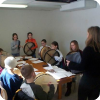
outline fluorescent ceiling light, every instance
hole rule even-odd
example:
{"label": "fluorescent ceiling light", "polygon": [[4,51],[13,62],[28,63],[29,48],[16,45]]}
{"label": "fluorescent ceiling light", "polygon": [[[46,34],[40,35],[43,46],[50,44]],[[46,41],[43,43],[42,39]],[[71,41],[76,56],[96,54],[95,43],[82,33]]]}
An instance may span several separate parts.
{"label": "fluorescent ceiling light", "polygon": [[5,1],[7,0],[0,0],[0,4],[1,4]]}
{"label": "fluorescent ceiling light", "polygon": [[21,5],[9,4],[0,4],[0,7],[4,7],[11,8],[25,8],[29,6],[27,5]]}

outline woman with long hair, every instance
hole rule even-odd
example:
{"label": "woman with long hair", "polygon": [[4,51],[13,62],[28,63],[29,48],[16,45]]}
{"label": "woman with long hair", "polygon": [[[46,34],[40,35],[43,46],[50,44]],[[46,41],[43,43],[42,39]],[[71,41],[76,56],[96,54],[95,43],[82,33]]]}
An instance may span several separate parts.
{"label": "woman with long hair", "polygon": [[67,65],[71,70],[74,69],[72,70],[77,70],[84,71],[83,75],[80,82],[78,92],[78,100],[87,100],[88,97],[88,100],[94,100],[98,98],[100,89],[100,28],[97,26],[92,26],[94,27],[90,27],[88,30],[88,33],[86,42],[86,46],[84,50],[83,51],[82,60],[80,64],[74,63],[76,62],[72,62],[67,60]]}
{"label": "woman with long hair", "polygon": [[[82,50],[79,49],[79,45],[78,42],[76,40],[73,40],[70,42],[70,52],[66,55],[66,60],[69,60],[67,59],[68,56],[71,56],[73,60],[74,58],[77,59],[78,62],[80,62],[82,57]],[[69,96],[71,93],[72,82],[67,83],[67,90],[65,94],[65,96]],[[72,71],[70,70],[67,67],[65,67],[65,70],[67,70],[67,71]],[[78,74],[79,73],[79,71],[74,71],[74,72],[77,72],[75,74]],[[77,53],[77,58],[74,57],[76,56]],[[67,65],[65,64],[67,66]],[[72,72],[73,73],[73,71]],[[78,59],[77,58],[78,58]],[[66,62],[66,61],[65,62]]]}

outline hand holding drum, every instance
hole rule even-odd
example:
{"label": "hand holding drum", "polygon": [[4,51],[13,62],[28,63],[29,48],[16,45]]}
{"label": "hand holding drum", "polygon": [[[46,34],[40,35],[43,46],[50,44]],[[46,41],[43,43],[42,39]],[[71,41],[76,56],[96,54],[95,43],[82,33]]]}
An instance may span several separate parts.
{"label": "hand holding drum", "polygon": [[56,93],[57,88],[57,84],[58,84],[56,80],[57,79],[55,79],[50,75],[45,73],[41,73],[37,75],[34,82],[36,83],[34,84],[40,85],[46,93],[48,93],[50,89],[50,86],[53,85],[54,86],[54,90]]}

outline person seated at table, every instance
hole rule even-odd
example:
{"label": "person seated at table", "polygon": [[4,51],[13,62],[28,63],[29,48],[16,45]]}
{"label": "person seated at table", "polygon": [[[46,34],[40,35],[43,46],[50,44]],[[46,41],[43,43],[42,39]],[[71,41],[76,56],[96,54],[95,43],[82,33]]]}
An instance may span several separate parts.
{"label": "person seated at table", "polygon": [[4,49],[0,48],[0,55],[2,55],[3,50]]}
{"label": "person seated at table", "polygon": [[24,65],[26,66],[22,66],[21,71],[22,74],[25,79],[25,80],[21,86],[20,89],[21,87],[22,91],[30,97],[38,100],[52,100],[52,99],[54,95],[54,85],[49,84],[48,86],[50,87],[50,91],[48,93],[44,92],[41,86],[35,84],[34,81],[35,76],[36,76],[32,65]]}
{"label": "person seated at table", "polygon": [[[70,43],[70,51],[66,56],[66,58],[65,63],[67,59],[67,56],[71,56],[73,60],[73,57],[76,59],[75,57],[77,52],[77,61],[80,62],[81,62],[82,54],[82,50],[79,49],[79,46],[77,41],[76,40],[72,40]],[[67,90],[65,94],[65,96],[69,96],[71,93],[72,82],[68,82],[70,83],[67,83]],[[70,71],[72,71],[68,69],[68,67],[65,67],[65,70]],[[75,73],[76,74],[81,72],[78,71],[74,71],[78,73]],[[72,54],[76,53],[75,54],[75,55]],[[67,66],[66,63],[65,65]],[[74,73],[73,71],[71,72]]]}
{"label": "person seated at table", "polygon": [[[3,50],[4,49],[0,48],[0,61],[1,59],[1,57]],[[3,69],[2,65],[1,67],[1,60],[0,62],[0,75]]]}
{"label": "person seated at table", "polygon": [[[32,42],[36,45],[32,48],[31,47],[32,50],[38,48],[37,42],[36,41],[33,37],[33,36],[32,32],[28,32],[27,35],[28,40],[27,38],[26,43],[28,42]],[[36,54],[31,55],[35,58],[36,58]]]}
{"label": "person seated at table", "polygon": [[[61,67],[60,64],[62,62],[63,58],[63,56],[60,50],[59,51],[59,46],[58,42],[54,41],[51,43],[51,49],[55,49],[59,54],[61,56],[54,56],[54,59],[57,61],[59,62],[56,64],[58,67]],[[52,55],[51,54],[51,56],[52,56]]]}
{"label": "person seated at table", "polygon": [[19,89],[22,83],[23,79],[19,76],[15,74],[14,75],[13,68],[15,68],[17,64],[17,62],[14,57],[10,57],[12,56],[8,57],[7,57],[4,62],[5,64],[5,68],[2,72],[0,76],[0,80],[3,84],[3,86],[6,91],[8,96],[8,100],[12,100],[13,97],[17,89],[18,90]]}
{"label": "person seated at table", "polygon": [[42,45],[39,49],[39,53],[38,53],[40,56],[40,53],[43,47],[51,47],[46,44],[47,43],[46,39],[42,39],[41,44]]}
{"label": "person seated at table", "polygon": [[18,89],[15,94],[13,98],[13,100],[36,100],[30,97],[26,94],[20,89]]}

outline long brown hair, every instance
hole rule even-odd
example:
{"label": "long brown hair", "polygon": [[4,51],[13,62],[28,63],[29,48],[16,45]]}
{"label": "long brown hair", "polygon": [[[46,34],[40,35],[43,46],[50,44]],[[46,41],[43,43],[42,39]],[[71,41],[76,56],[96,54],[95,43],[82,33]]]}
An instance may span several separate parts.
{"label": "long brown hair", "polygon": [[[79,46],[77,41],[76,40],[72,40],[70,43],[70,52],[77,52],[79,51]],[[71,47],[71,43],[74,43],[76,47],[76,49],[77,50],[73,51]]]}
{"label": "long brown hair", "polygon": [[88,37],[86,41],[86,46],[88,46],[93,47],[96,52],[99,51],[100,53],[100,27],[96,26],[93,26],[89,28],[88,31],[89,36]]}

